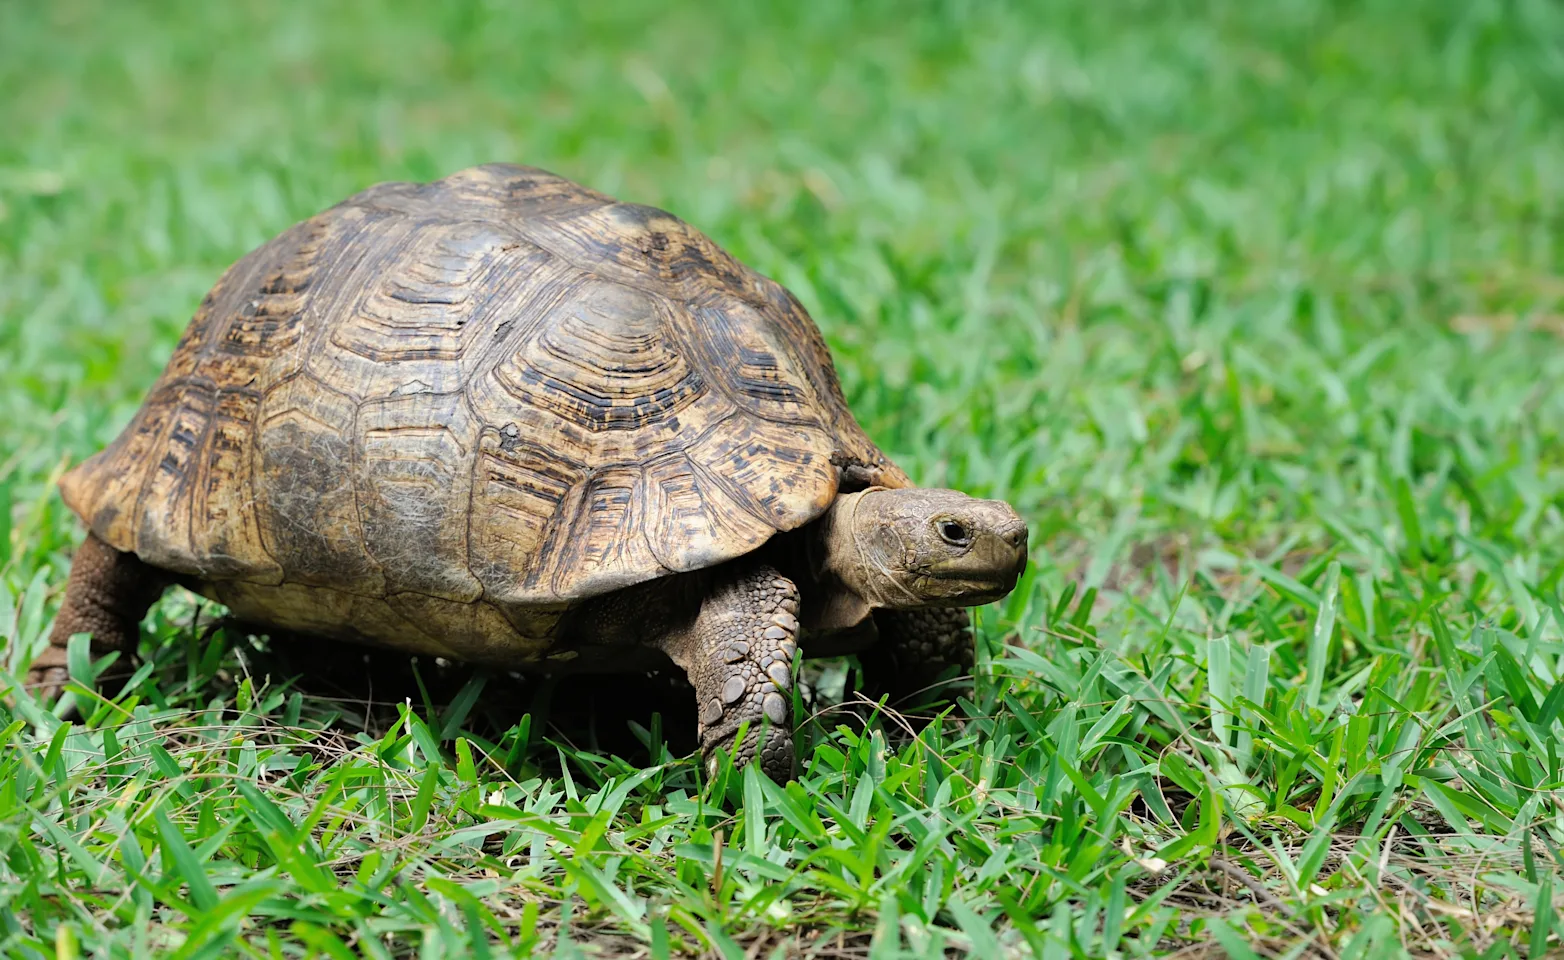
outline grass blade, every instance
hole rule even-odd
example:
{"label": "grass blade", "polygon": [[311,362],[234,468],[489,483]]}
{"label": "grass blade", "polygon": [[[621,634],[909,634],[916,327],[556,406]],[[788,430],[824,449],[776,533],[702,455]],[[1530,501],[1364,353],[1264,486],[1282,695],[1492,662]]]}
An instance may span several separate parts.
{"label": "grass blade", "polygon": [[1307,653],[1308,659],[1305,702],[1310,709],[1318,709],[1330,644],[1336,619],[1340,580],[1340,563],[1333,560],[1327,570],[1313,631],[1310,636]]}

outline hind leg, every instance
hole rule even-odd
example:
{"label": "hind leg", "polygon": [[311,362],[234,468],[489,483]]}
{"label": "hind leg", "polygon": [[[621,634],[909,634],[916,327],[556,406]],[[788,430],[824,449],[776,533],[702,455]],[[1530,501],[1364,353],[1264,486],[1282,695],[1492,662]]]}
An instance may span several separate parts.
{"label": "hind leg", "polygon": [[72,558],[65,600],[55,622],[48,647],[31,663],[25,686],[47,700],[57,699],[69,677],[67,665],[68,638],[77,633],[91,633],[91,653],[96,657],[118,650],[126,660],[134,653],[139,633],[139,623],[152,603],[159,597],[168,582],[165,575],[140,561],[134,554],[117,551],[90,533]]}

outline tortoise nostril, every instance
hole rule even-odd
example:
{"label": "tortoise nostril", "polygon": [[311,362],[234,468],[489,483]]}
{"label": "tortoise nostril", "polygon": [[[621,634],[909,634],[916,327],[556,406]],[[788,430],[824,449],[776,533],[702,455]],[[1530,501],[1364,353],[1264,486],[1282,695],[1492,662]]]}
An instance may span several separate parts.
{"label": "tortoise nostril", "polygon": [[1026,544],[1028,537],[1028,528],[1023,524],[1018,524],[1001,532],[1001,537],[1005,542],[1014,547],[1021,547]]}

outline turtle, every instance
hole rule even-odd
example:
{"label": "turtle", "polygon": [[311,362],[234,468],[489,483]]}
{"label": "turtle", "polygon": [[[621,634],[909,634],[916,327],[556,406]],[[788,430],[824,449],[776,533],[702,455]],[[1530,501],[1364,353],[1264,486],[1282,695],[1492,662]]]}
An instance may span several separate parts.
{"label": "turtle", "polygon": [[517,671],[630,673],[676,663],[694,686],[702,756],[721,750],[781,781],[794,774],[791,688],[800,656],[860,654],[866,677],[894,696],[911,692],[974,660],[968,608],[1006,596],[1026,565],[1028,526],[1008,503],[918,486],[872,442],[850,412],[822,334],[798,300],[668,212],[615,199],[538,168],[488,163],[428,183],[379,183],[290,228],[233,263],[201,302],[166,368],[118,439],[62,476],[59,493],[89,531],[73,556],[63,604],[27,679],[47,697],[61,692],[69,638],[87,632],[93,654],[134,653],[143,615],[169,585],[184,585],[258,627]]}

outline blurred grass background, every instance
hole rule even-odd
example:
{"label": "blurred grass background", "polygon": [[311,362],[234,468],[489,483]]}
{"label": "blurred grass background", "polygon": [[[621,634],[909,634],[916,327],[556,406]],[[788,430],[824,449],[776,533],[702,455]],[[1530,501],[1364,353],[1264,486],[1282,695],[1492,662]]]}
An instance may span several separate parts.
{"label": "blurred grass background", "polygon": [[[0,613],[13,669],[44,636],[80,529],[50,490],[59,470],[107,442],[131,415],[205,290],[228,263],[288,225],[377,180],[433,178],[490,159],[531,163],[681,216],[800,296],[828,336],[856,414],[881,445],[922,481],[1011,499],[1033,523],[1034,570],[1010,602],[984,613],[979,689],[919,748],[818,728],[805,783],[784,791],[739,777],[709,785],[672,755],[653,777],[630,764],[413,710],[389,731],[344,732],[350,710],[243,671],[224,648],[198,644],[187,598],[171,597],[147,624],[152,675],[120,702],[68,727],[24,704],[6,735],[0,806],[0,949],[9,954],[461,955],[481,927],[497,950],[798,951],[1003,951],[1082,956],[1214,950],[1349,956],[1557,951],[1553,887],[1559,842],[1560,579],[1564,574],[1564,9],[1547,1],[657,4],[0,1]],[[708,888],[715,830],[734,843],[724,886]],[[515,762],[462,766],[455,735]]]}

